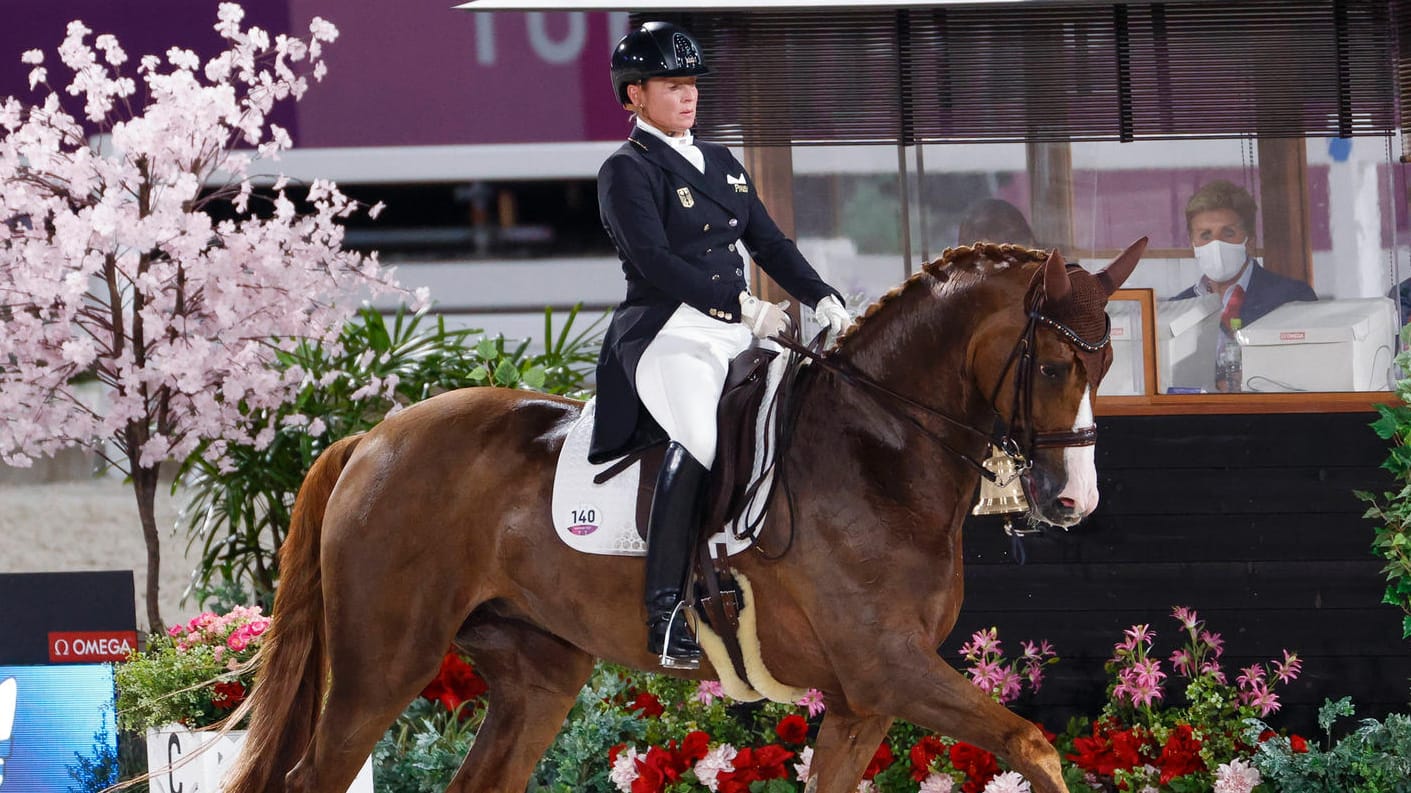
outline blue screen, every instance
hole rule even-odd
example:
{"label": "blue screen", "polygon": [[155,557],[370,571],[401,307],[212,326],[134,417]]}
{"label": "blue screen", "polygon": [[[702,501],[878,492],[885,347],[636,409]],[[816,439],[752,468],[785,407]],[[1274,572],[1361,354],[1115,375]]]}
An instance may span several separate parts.
{"label": "blue screen", "polygon": [[[0,793],[63,793],[85,789],[71,776],[71,770],[80,767],[80,758],[94,760],[101,755],[116,756],[115,695],[113,668],[107,664],[40,666],[0,666],[0,686],[14,692],[13,723],[8,735],[3,734],[7,714],[0,711],[0,760],[3,764]],[[8,695],[0,691],[0,709],[8,709]]]}

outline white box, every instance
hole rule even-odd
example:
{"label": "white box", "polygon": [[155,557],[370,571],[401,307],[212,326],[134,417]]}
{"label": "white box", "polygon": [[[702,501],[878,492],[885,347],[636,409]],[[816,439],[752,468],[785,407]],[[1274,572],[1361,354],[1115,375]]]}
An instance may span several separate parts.
{"label": "white box", "polygon": [[1144,384],[1144,368],[1142,339],[1141,303],[1135,300],[1112,300],[1106,305],[1111,324],[1111,343],[1113,351],[1113,362],[1098,389],[1098,395],[1137,395],[1145,393]]}
{"label": "white box", "polygon": [[1218,295],[1208,294],[1186,299],[1162,301],[1156,306],[1158,385],[1160,392],[1165,393],[1172,388],[1214,391],[1214,375],[1216,352],[1220,330],[1221,301]]}
{"label": "white box", "polygon": [[1397,308],[1394,301],[1384,297],[1286,303],[1235,334],[1241,345],[1244,390],[1263,392],[1286,391],[1361,391],[1390,390],[1394,385],[1393,362],[1397,331]]}
{"label": "white box", "polygon": [[[146,738],[150,778],[149,785],[152,793],[219,793],[223,777],[230,771],[247,735],[245,730],[233,730],[222,737],[213,732],[193,732],[179,725],[171,725],[161,728],[149,729]],[[373,772],[369,756],[346,793],[373,793]]]}

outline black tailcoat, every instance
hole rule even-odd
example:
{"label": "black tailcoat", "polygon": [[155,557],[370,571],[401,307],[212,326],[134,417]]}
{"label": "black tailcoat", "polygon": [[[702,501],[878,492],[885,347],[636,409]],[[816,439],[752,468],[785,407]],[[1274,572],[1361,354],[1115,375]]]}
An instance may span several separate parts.
{"label": "black tailcoat", "polygon": [[598,174],[598,190],[601,218],[619,253],[627,283],[626,299],[617,307],[607,330],[598,363],[596,421],[589,459],[600,463],[665,438],[638,399],[635,383],[636,367],[645,349],[682,302],[721,322],[740,322],[738,294],[747,287],[742,263],[736,249],[741,241],[756,262],[789,293],[811,307],[828,294],[842,297],[823,281],[768,215],[743,167],[725,146],[695,140],[706,161],[703,174],[667,143],[638,127],[627,141],[606,160]]}

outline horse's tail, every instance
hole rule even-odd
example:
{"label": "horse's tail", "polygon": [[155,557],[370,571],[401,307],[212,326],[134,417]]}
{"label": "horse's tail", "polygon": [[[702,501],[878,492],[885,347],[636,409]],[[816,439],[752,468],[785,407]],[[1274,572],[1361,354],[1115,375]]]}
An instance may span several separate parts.
{"label": "horse's tail", "polygon": [[259,793],[284,789],[283,776],[295,765],[309,744],[323,701],[326,673],[323,615],[324,606],[319,549],[327,500],[362,435],[354,435],[335,442],[317,459],[303,481],[295,501],[289,530],[279,554],[280,579],[271,622],[259,653],[259,669],[252,692],[240,710],[250,714],[249,730],[243,749],[222,790],[226,793]]}

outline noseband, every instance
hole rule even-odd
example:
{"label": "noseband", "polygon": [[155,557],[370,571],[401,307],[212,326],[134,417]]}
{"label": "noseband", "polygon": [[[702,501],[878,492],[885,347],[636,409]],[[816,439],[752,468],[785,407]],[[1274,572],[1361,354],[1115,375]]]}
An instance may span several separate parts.
{"label": "noseband", "polygon": [[[784,347],[812,361],[847,382],[861,386],[868,391],[888,397],[888,401],[875,400],[896,416],[904,419],[956,456],[976,469],[986,479],[996,482],[996,475],[983,464],[920,423],[914,416],[897,408],[895,402],[984,438],[1016,460],[1016,476],[1031,467],[1034,449],[1090,446],[1096,444],[1096,424],[1069,430],[1035,433],[1032,426],[1033,384],[1037,360],[1034,354],[1038,326],[1043,325],[1055,331],[1065,343],[1088,353],[1099,353],[1110,344],[1111,322],[1107,316],[1104,335],[1097,342],[1084,339],[1069,327],[1039,311],[1041,296],[1031,292],[1025,328],[1011,350],[989,399],[995,418],[995,429],[987,432],[893,390],[845,362],[819,352],[824,333],[820,333],[811,345],[806,346],[782,335],[772,338]],[[1016,369],[1012,410],[1007,421],[995,407],[1000,388],[1011,369]]]}

